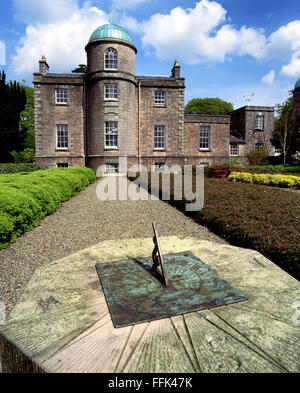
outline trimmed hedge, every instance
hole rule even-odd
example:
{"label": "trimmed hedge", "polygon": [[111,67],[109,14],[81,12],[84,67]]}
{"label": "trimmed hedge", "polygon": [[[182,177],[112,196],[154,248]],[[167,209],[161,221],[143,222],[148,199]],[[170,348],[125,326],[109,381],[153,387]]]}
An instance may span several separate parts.
{"label": "trimmed hedge", "polygon": [[261,173],[280,174],[287,173],[296,174],[300,174],[300,165],[297,165],[293,166],[288,164],[282,165],[266,165],[260,166],[256,165],[242,166],[235,167],[229,163],[224,163],[221,165],[228,167],[231,172],[234,171],[239,171],[253,173]]}
{"label": "trimmed hedge", "polygon": [[[291,192],[286,192],[278,188],[267,188],[261,185],[242,183],[236,184],[230,181],[211,178],[205,178],[204,206],[202,210],[197,212],[185,212],[185,206],[186,200],[179,201],[172,199],[173,192],[172,187],[173,182],[171,176],[171,198],[170,203],[200,224],[208,227],[215,233],[224,238],[233,245],[256,250],[260,252],[294,277],[300,280],[300,262],[299,258],[300,252],[300,227],[299,212],[300,198],[298,194]],[[149,178],[149,192],[151,187]]]}
{"label": "trimmed hedge", "polygon": [[243,172],[233,172],[229,175],[228,180],[235,182],[239,181],[249,183],[253,183],[267,185],[283,187],[289,187],[300,188],[300,177],[288,175],[282,175],[278,174],[274,175],[270,174],[254,174]]}
{"label": "trimmed hedge", "polygon": [[41,219],[57,210],[61,202],[69,199],[95,181],[95,175],[93,171],[84,167],[73,167],[69,168],[55,168],[47,170],[41,170],[29,173],[4,174],[0,176],[0,249],[7,247],[10,243],[14,242],[18,236],[32,229],[39,224]]}
{"label": "trimmed hedge", "polygon": [[24,172],[32,172],[37,170],[46,169],[46,167],[45,167],[31,163],[17,163],[19,164],[13,163],[9,163],[1,164],[0,162],[0,174],[6,174]]}

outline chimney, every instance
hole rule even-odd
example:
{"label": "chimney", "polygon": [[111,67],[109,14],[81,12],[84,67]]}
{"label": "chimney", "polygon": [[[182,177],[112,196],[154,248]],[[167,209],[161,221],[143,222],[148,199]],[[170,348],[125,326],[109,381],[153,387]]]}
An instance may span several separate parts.
{"label": "chimney", "polygon": [[172,77],[177,79],[180,78],[180,69],[181,67],[179,65],[178,60],[175,60],[175,61],[172,71]]}
{"label": "chimney", "polygon": [[46,75],[44,74],[48,73],[49,69],[49,65],[48,64],[45,56],[42,56],[41,60],[39,62],[39,71],[42,75]]}

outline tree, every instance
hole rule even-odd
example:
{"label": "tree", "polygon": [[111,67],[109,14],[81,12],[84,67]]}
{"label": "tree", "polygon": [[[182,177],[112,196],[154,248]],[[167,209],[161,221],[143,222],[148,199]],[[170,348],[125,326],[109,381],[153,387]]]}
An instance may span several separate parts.
{"label": "tree", "polygon": [[24,141],[26,135],[19,125],[21,111],[24,110],[26,102],[26,94],[24,88],[15,81],[13,82],[6,83],[6,74],[2,71],[0,79],[0,162],[8,162],[12,161],[12,157],[9,152],[13,150],[19,151],[24,148]]}
{"label": "tree", "polygon": [[226,115],[234,110],[232,103],[229,103],[218,98],[194,98],[188,102],[185,108],[185,114],[205,114],[222,115]]}
{"label": "tree", "polygon": [[78,67],[72,70],[73,73],[87,73],[87,65],[83,64],[79,64]]}
{"label": "tree", "polygon": [[300,119],[298,118],[293,110],[293,96],[289,96],[286,101],[281,104],[276,104],[275,106],[278,116],[275,120],[274,127],[274,140],[282,147],[284,159],[284,165],[286,162],[288,154],[294,152],[296,148],[296,141],[299,136],[300,123]]}
{"label": "tree", "polygon": [[25,109],[21,112],[20,117],[20,125],[22,132],[26,134],[24,144],[24,148],[35,149],[35,132],[34,109],[34,88],[25,85],[25,79],[22,82],[22,87],[24,88],[26,96],[26,102]]}

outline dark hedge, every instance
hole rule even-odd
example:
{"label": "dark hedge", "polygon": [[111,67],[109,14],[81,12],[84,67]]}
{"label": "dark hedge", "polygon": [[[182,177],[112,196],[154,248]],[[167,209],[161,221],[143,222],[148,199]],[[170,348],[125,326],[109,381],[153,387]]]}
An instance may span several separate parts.
{"label": "dark hedge", "polygon": [[[206,226],[233,245],[254,249],[260,252],[294,277],[300,280],[300,262],[299,258],[300,252],[300,222],[299,218],[300,208],[300,195],[296,193],[254,184],[240,183],[234,183],[224,180],[205,177],[204,208],[198,212],[185,212],[185,203],[190,201],[175,201],[171,199],[169,203],[193,218],[198,223]],[[172,179],[171,181],[171,197],[172,199]]]}
{"label": "dark hedge", "polygon": [[12,163],[0,164],[0,174],[6,174],[24,172],[32,172],[37,170],[46,169],[45,167],[31,163],[17,163],[19,164]]}

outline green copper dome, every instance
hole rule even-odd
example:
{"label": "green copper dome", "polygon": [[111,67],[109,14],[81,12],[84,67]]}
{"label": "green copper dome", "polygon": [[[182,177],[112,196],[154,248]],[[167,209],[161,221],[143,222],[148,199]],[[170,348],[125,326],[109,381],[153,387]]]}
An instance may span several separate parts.
{"label": "green copper dome", "polygon": [[299,78],[296,83],[294,89],[300,88],[300,78]]}
{"label": "green copper dome", "polygon": [[99,27],[94,31],[89,40],[89,42],[91,42],[99,39],[108,38],[113,38],[122,40],[130,43],[133,44],[132,38],[128,32],[120,26],[112,24],[107,24]]}

